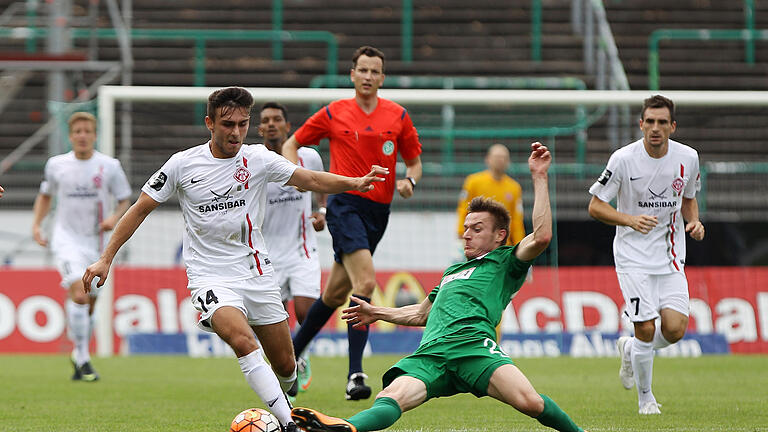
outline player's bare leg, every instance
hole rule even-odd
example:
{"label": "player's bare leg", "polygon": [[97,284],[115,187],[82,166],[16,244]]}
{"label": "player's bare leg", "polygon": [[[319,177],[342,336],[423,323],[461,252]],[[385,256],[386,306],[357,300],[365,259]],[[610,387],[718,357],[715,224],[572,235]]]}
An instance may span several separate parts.
{"label": "player's bare leg", "polygon": [[[360,328],[354,328],[348,323],[349,359],[348,381],[346,391],[346,399],[351,400],[369,399],[372,389],[364,382],[368,377],[363,373],[362,362],[363,353],[368,339],[368,327]],[[352,295],[369,302],[376,286],[375,275],[371,253],[368,249],[360,249],[351,253],[343,255],[342,259],[344,267],[352,285]],[[355,305],[350,300],[350,306]]]}
{"label": "player's bare leg", "polygon": [[284,391],[291,387],[296,379],[296,364],[291,340],[290,329],[286,320],[274,324],[259,326],[254,326],[253,330],[258,338],[271,365],[277,376]]}
{"label": "player's bare leg", "polygon": [[[232,306],[222,306],[214,312],[210,320],[212,329],[231,347],[237,356],[239,364],[248,384],[280,422],[284,426],[291,422],[290,413],[290,405],[273,370],[266,362],[263,357],[254,333],[242,311]],[[270,345],[278,341],[268,341],[269,332],[264,332],[264,338],[260,338],[262,344]],[[289,336],[284,342],[290,349]]]}
{"label": "player's bare leg", "polygon": [[491,376],[487,392],[489,396],[506,403],[523,413],[534,418],[542,424],[559,431],[574,432],[582,432],[583,430],[575,424],[569,416],[553,401],[547,395],[538,394],[528,379],[515,365],[506,364],[497,368]]}

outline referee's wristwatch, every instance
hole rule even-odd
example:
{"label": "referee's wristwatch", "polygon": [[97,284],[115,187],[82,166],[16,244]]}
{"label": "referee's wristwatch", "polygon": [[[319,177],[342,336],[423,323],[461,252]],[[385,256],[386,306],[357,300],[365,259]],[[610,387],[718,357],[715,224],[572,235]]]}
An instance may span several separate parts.
{"label": "referee's wristwatch", "polygon": [[406,177],[406,178],[411,184],[413,189],[415,190],[416,186],[416,182],[414,178],[412,177]]}

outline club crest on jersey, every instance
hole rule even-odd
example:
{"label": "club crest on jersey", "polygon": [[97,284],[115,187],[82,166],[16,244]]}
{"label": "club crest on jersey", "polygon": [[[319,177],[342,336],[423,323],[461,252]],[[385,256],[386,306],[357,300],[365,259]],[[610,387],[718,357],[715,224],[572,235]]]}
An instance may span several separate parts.
{"label": "club crest on jersey", "polygon": [[684,180],[678,177],[673,181],[671,186],[674,191],[675,191],[676,196],[680,194],[684,186]]}
{"label": "club crest on jersey", "polygon": [[242,167],[238,167],[234,174],[234,179],[239,182],[242,183],[246,183],[250,177],[250,173],[247,169]]}
{"label": "club crest on jersey", "polygon": [[394,145],[393,141],[389,140],[388,140],[383,144],[382,148],[382,152],[386,155],[388,156],[393,154],[395,146]]}

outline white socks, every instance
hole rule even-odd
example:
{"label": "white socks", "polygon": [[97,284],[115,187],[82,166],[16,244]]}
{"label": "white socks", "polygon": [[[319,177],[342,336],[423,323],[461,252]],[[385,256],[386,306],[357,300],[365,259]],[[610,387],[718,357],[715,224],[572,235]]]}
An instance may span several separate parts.
{"label": "white socks", "polygon": [[267,409],[274,414],[282,425],[286,425],[292,421],[290,414],[291,408],[288,401],[274,372],[262,357],[260,350],[255,350],[249,354],[238,359],[241,369],[249,386],[253,389],[265,404]]}
{"label": "white socks", "polygon": [[665,339],[662,333],[661,329],[661,325],[656,325],[654,337],[652,342],[654,349],[659,349],[664,348],[672,344]]}
{"label": "white socks", "polygon": [[638,401],[640,406],[650,401],[656,401],[651,390],[653,361],[654,357],[654,344],[651,342],[645,342],[633,337],[630,356],[638,393]]}
{"label": "white socks", "polygon": [[89,304],[78,304],[68,298],[66,302],[68,336],[74,345],[73,353],[75,362],[79,366],[90,360],[89,349],[91,321],[89,314]]}
{"label": "white socks", "polygon": [[289,377],[285,377],[281,376],[276,373],[274,374],[277,376],[280,386],[283,391],[287,393],[289,389],[290,389],[297,378],[297,368],[295,365],[292,375]]}

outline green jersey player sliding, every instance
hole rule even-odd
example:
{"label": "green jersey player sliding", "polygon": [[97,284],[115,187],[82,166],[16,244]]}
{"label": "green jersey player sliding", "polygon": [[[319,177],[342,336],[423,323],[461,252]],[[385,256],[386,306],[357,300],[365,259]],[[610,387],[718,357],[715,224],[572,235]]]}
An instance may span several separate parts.
{"label": "green jersey player sliding", "polygon": [[444,273],[441,281],[422,303],[398,308],[377,307],[357,298],[351,298],[357,305],[344,310],[343,318],[357,326],[366,326],[378,320],[401,325],[426,326],[419,348],[412,354],[399,361],[384,374],[383,387],[372,407],[346,419],[331,417],[309,408],[294,408],[291,415],[298,426],[308,431],[363,432],[384,429],[394,424],[403,412],[413,409],[432,398],[468,393],[478,396],[491,396],[534,418],[544,425],[560,431],[577,432],[582,431],[559,406],[548,397],[537,393],[529,381],[495,342],[495,326],[499,323],[503,311],[524,282],[531,262],[548,247],[552,236],[552,222],[548,191],[548,169],[551,163],[551,154],[543,144],[533,142],[529,165],[534,185],[533,232],[515,246],[506,246],[510,216],[502,204],[479,196],[470,202],[464,225],[464,251],[467,261],[450,266]]}

